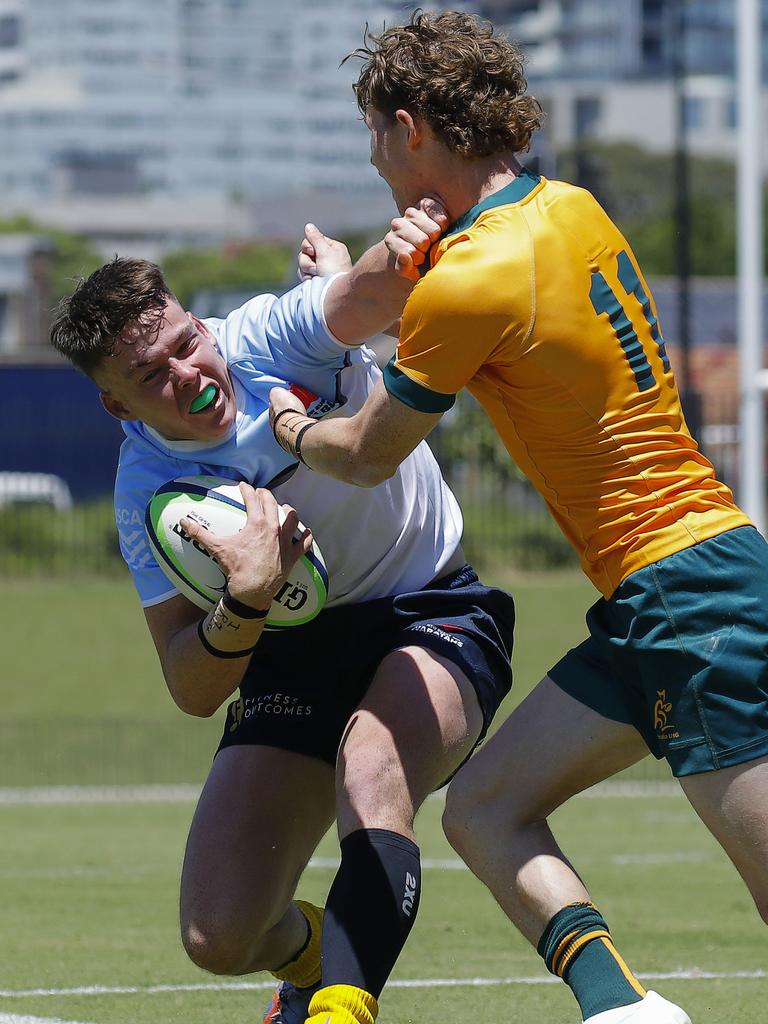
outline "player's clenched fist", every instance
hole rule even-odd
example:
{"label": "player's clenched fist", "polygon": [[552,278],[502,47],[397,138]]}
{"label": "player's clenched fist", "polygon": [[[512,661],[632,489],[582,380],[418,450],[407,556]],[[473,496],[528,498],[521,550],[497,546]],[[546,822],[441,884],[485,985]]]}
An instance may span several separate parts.
{"label": "player's clenched fist", "polygon": [[425,263],[429,250],[450,223],[444,206],[434,197],[425,197],[419,201],[418,207],[408,207],[402,216],[392,220],[391,229],[384,239],[386,246],[394,260],[394,265],[398,274],[410,280],[418,280],[420,276],[419,267]]}
{"label": "player's clenched fist", "polygon": [[340,272],[349,272],[352,267],[352,261],[345,243],[326,235],[312,223],[305,225],[305,236],[299,249],[297,273],[300,281],[304,281],[316,276],[328,276]]}

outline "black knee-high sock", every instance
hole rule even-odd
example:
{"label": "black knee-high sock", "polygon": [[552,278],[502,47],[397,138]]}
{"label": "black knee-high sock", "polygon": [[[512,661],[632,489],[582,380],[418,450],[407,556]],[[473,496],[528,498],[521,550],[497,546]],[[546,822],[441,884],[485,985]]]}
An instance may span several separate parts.
{"label": "black knee-high sock", "polygon": [[341,864],[327,898],[322,935],[322,986],[349,985],[362,989],[378,998],[410,932],[418,910],[421,880],[419,849],[412,841],[394,832],[382,829],[360,829],[341,840]]}

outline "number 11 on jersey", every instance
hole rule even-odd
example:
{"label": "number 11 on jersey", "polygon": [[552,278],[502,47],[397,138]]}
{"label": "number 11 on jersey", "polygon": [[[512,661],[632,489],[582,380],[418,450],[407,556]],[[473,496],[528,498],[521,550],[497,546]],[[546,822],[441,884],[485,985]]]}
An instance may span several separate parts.
{"label": "number 11 on jersey", "polygon": [[[592,273],[590,299],[597,314],[607,314],[634,375],[639,391],[647,390],[657,383],[651,366],[635,328],[623,305],[599,270]],[[664,371],[670,371],[670,364],[661,332],[649,298],[626,251],[622,251],[617,257],[617,276],[627,295],[633,295],[641,305],[644,317],[651,329],[651,334],[658,348]]]}

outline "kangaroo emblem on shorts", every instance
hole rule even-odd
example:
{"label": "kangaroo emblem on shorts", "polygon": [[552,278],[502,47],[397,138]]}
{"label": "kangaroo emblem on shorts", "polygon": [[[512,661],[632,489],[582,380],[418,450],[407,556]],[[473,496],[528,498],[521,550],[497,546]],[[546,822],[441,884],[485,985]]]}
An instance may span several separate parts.
{"label": "kangaroo emblem on shorts", "polygon": [[668,723],[669,716],[672,711],[672,703],[667,701],[666,689],[657,691],[658,700],[656,702],[654,708],[654,727],[658,735],[663,739],[665,734],[671,731],[677,731],[674,725]]}

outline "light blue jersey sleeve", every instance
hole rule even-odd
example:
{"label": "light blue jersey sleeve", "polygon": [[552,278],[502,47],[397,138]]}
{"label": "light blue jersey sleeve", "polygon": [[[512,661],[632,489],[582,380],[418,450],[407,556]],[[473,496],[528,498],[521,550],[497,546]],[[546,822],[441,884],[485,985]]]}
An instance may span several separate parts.
{"label": "light blue jersey sleeve", "polygon": [[290,381],[301,379],[320,393],[327,392],[332,373],[342,367],[351,348],[338,341],[328,327],[324,312],[324,298],[332,278],[312,278],[280,296],[262,295],[255,297],[233,312],[225,320],[205,321],[216,335],[222,353],[231,369],[241,378],[250,372],[265,373]]}
{"label": "light blue jersey sleeve", "polygon": [[183,466],[177,462],[146,451],[137,452],[129,439],[121,447],[115,490],[115,515],[121,553],[129,569],[142,606],[148,607],[174,597],[178,592],[157,563],[148,543],[145,527],[146,507],[155,490],[168,480],[178,476],[196,473],[196,467],[188,463]]}
{"label": "light blue jersey sleeve", "polygon": [[300,383],[331,403],[338,403],[338,376],[354,350],[336,340],[328,329],[323,310],[324,296],[331,279],[313,278],[281,296],[258,295],[223,319],[205,320],[233,376],[245,388],[235,435],[215,449],[201,451],[196,459],[195,453],[174,454],[163,451],[140,430],[125,429],[128,436],[121,449],[115,491],[116,519],[121,550],[144,608],[167,600],[178,593],[156,561],[148,543],[145,528],[146,505],[157,488],[171,479],[205,473],[262,482],[272,480],[290,460],[275,443],[266,418],[269,388],[282,383]]}

